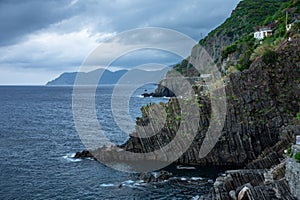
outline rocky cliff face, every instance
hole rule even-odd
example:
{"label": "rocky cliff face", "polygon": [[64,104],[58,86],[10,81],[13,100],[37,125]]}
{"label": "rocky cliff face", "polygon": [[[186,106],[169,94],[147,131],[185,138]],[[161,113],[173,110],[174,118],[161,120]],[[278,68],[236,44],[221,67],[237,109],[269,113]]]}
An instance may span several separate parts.
{"label": "rocky cliff face", "polygon": [[[298,162],[293,158],[288,158],[286,164],[286,168],[285,177],[287,181],[288,179],[289,186],[292,194],[297,197],[300,198],[300,176],[300,163]],[[300,146],[298,145],[294,145],[292,148],[292,154],[294,155],[299,152],[300,152]]]}
{"label": "rocky cliff face", "polygon": [[251,200],[270,199],[275,200],[279,199],[288,200],[297,200],[298,198],[292,194],[289,188],[289,185],[285,178],[277,179],[271,179],[267,176],[268,172],[267,170],[237,170],[233,171],[227,171],[224,177],[218,177],[214,185],[209,194],[201,197],[200,200]]}
{"label": "rocky cliff face", "polygon": [[[292,43],[284,42],[277,49],[275,59],[268,62],[261,57],[255,60],[249,69],[239,73],[232,74],[225,88],[227,97],[227,114],[225,124],[222,131],[222,135],[212,151],[204,158],[199,159],[199,150],[201,146],[209,124],[210,107],[209,100],[202,96],[199,101],[201,105],[199,109],[201,117],[198,133],[189,149],[179,158],[177,162],[183,164],[189,164],[222,166],[226,165],[241,166],[246,166],[249,168],[262,168],[269,167],[280,162],[280,158],[283,152],[294,140],[295,134],[299,134],[299,128],[296,126],[290,127],[293,118],[299,110],[300,94],[300,70],[299,72],[300,60],[299,56],[300,50],[300,45],[299,37],[295,37]],[[122,146],[125,150],[136,152],[148,152],[160,147],[155,144],[167,144],[174,136],[179,122],[175,120],[175,122],[167,124],[155,137],[144,139],[132,137]],[[138,123],[146,122],[147,118],[146,114]],[[172,104],[176,113],[176,105],[169,102],[169,108]],[[157,126],[152,128],[157,131]]]}
{"label": "rocky cliff face", "polygon": [[294,155],[298,152],[300,152],[300,146],[294,144],[291,149],[291,154],[285,159],[279,164],[275,166],[270,169],[260,169],[242,170],[238,170],[226,171],[225,175],[217,178],[209,194],[205,195],[200,198],[202,200],[220,200],[225,199],[240,200],[245,199],[249,200],[266,199],[277,199],[296,200],[300,198],[299,188],[300,186],[300,178],[299,174],[300,170],[300,164],[294,158],[289,156]]}

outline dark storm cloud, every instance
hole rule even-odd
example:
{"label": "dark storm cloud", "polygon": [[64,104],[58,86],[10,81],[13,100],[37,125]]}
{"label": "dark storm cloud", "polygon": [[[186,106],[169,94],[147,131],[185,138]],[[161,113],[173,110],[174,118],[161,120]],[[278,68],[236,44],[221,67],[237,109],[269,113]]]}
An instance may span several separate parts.
{"label": "dark storm cloud", "polygon": [[81,11],[82,20],[89,24],[93,19],[96,31],[115,31],[119,32],[134,28],[151,26],[169,28],[182,32],[198,40],[202,33],[203,37],[210,30],[219,24],[229,16],[231,11],[239,0],[228,1],[220,0],[191,0],[187,1],[175,0],[169,1],[153,0],[149,1],[133,0],[107,1],[102,1],[91,0],[87,1],[79,1],[77,6],[82,8]]}
{"label": "dark storm cloud", "polygon": [[52,0],[48,1],[34,0],[21,1],[17,0],[2,0],[0,3],[0,46],[7,45],[20,41],[24,35],[47,27],[51,24],[56,23],[62,20],[71,16],[77,10],[72,7],[68,6],[70,1],[58,1]]}
{"label": "dark storm cloud", "polygon": [[94,0],[68,1],[64,1],[52,0],[48,1],[34,0],[23,1],[11,0],[0,1],[0,45],[7,45],[19,41],[25,35],[38,30],[49,27],[50,25],[57,24],[54,28],[59,32],[79,30],[82,26],[89,24],[93,24],[92,30],[96,32],[123,31],[133,28],[149,26],[154,26],[174,29],[184,33],[196,39],[200,39],[201,34],[204,35],[217,24],[226,18],[237,1],[212,0],[195,0],[185,1],[177,0],[169,1],[153,0],[149,1],[131,0],[122,0],[118,1],[106,0],[98,1]]}

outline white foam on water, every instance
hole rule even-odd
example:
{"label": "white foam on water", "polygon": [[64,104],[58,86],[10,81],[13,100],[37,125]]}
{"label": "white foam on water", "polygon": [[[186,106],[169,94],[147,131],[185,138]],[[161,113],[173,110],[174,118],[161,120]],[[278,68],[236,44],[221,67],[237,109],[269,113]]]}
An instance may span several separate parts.
{"label": "white foam on water", "polygon": [[193,181],[204,180],[204,178],[200,177],[191,177],[192,182]]}
{"label": "white foam on water", "polygon": [[131,185],[135,183],[136,182],[132,180],[129,180],[122,182],[122,184],[129,185]]}
{"label": "white foam on water", "polygon": [[159,172],[153,172],[151,173],[156,179],[158,176]]}
{"label": "white foam on water", "polygon": [[102,187],[114,187],[115,185],[110,183],[106,184],[104,183],[99,185]]}
{"label": "white foam on water", "polygon": [[71,162],[79,162],[83,160],[80,158],[75,158],[76,153],[68,153],[67,155],[63,156],[62,157],[68,161]]}
{"label": "white foam on water", "polygon": [[214,183],[215,182],[211,179],[210,179],[206,182],[210,183]]}

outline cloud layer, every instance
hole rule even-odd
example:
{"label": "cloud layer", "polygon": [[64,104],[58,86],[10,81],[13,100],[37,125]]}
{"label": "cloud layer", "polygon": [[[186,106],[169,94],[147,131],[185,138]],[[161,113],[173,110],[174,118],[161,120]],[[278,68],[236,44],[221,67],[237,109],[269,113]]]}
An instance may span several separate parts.
{"label": "cloud layer", "polygon": [[[41,78],[32,78],[37,74],[46,79],[55,76],[64,71],[76,71],[87,55],[102,42],[123,31],[135,28],[154,27],[170,28],[183,33],[191,37],[197,41],[229,16],[232,10],[238,2],[238,0],[231,1],[217,0],[212,1],[206,0],[191,0],[187,1],[173,0],[165,1],[153,0],[149,1],[131,0],[74,0],[64,1],[52,0],[48,1],[32,0],[25,1],[11,0],[1,0],[0,5],[0,70],[6,73],[0,73],[0,84],[42,84],[47,81],[41,82]],[[116,62],[117,67],[128,67],[148,62],[151,62],[151,57],[156,62],[160,61],[164,64],[170,64],[175,56],[161,52],[146,51],[135,56],[129,56]],[[17,76],[22,70],[27,72],[23,75],[28,74],[28,80],[24,77],[21,83]],[[133,38],[136,40],[145,40],[145,36]],[[8,83],[7,76],[11,77]]]}

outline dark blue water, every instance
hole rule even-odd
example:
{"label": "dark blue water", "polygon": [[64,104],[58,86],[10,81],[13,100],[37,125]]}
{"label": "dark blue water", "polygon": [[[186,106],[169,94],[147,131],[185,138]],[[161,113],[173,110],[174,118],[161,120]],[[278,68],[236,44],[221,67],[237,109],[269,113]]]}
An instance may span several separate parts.
{"label": "dark blue water", "polygon": [[[193,177],[201,174],[199,170],[194,170],[174,172],[182,181],[172,181],[156,184],[145,184],[138,182],[137,175],[121,172],[107,167],[96,161],[87,159],[75,159],[71,157],[76,152],[85,149],[75,129],[72,114],[72,87],[33,87],[1,86],[0,92],[0,199],[188,199],[207,192],[211,184],[196,184]],[[122,143],[128,136],[114,126],[109,108],[112,86],[106,86],[97,89],[97,98],[101,98],[107,104],[97,105],[98,115],[108,135],[114,142]],[[143,87],[132,96],[130,103],[130,111],[133,118],[140,116],[140,107],[150,102],[167,101],[162,98],[142,98],[138,96],[145,91]]]}

